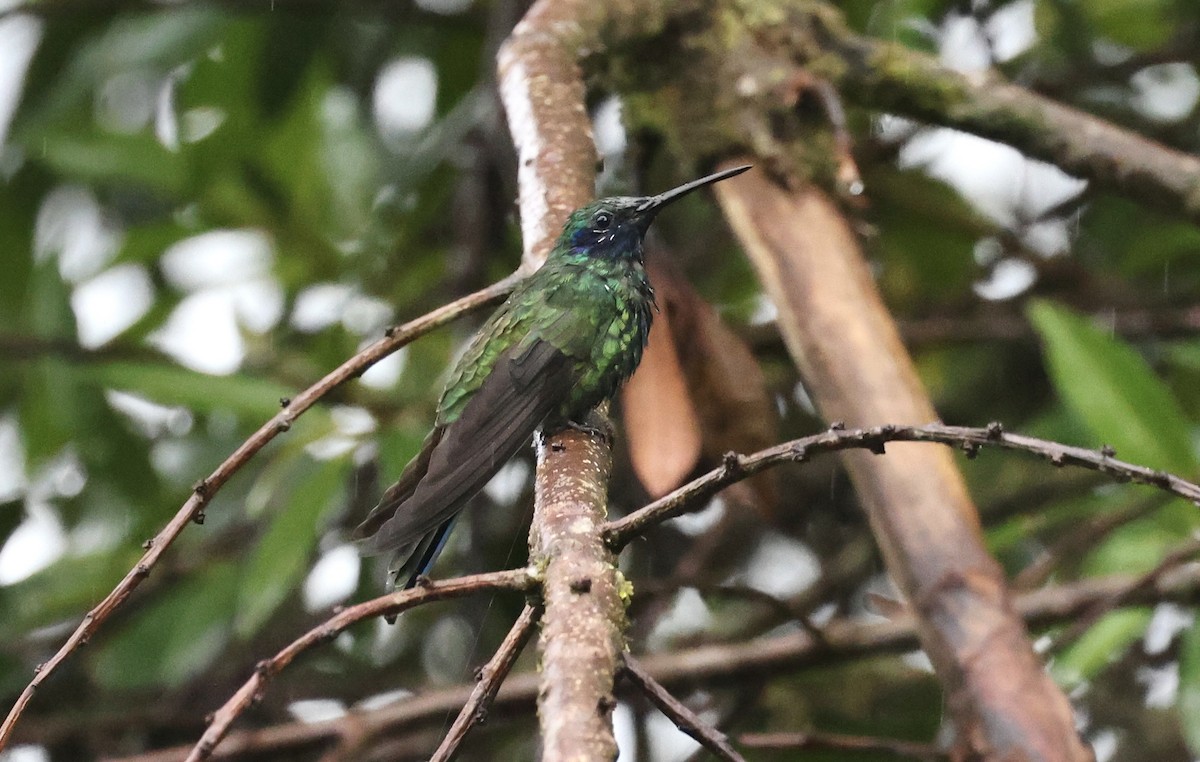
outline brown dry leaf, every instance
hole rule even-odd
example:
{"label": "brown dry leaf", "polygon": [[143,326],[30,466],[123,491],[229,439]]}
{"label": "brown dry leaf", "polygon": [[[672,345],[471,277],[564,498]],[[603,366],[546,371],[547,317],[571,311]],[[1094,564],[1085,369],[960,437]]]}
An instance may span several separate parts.
{"label": "brown dry leaf", "polygon": [[[642,483],[655,498],[677,487],[699,463],[715,465],[727,451],[749,453],[774,444],[777,438],[777,417],[760,369],[749,347],[722,321],[716,310],[699,296],[689,282],[662,261],[648,265],[661,311],[655,322],[646,358],[626,389],[623,408],[633,465]],[[777,498],[774,477],[768,472],[729,488],[725,494],[739,503],[752,504],[769,516]]]}
{"label": "brown dry leaf", "polygon": [[660,312],[652,323],[648,345],[638,369],[623,388],[621,409],[633,468],[643,486],[653,498],[660,497],[678,486],[696,466],[701,452],[701,425],[689,393],[670,327],[672,316],[659,289]]}

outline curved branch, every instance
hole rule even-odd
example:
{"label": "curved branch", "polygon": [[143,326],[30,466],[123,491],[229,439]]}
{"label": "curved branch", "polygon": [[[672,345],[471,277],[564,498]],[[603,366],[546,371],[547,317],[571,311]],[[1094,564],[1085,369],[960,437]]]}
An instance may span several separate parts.
{"label": "curved branch", "polygon": [[385,615],[393,616],[421,604],[462,596],[481,591],[526,591],[537,582],[526,568],[476,575],[438,582],[430,581],[426,585],[392,593],[345,609],[294,641],[271,658],[258,663],[253,674],[213,716],[211,723],[187,757],[187,762],[198,762],[209,758],[236,718],[250,706],[260,700],[268,682],[291,663],[300,654],[314,647],[331,641],[351,625],[370,617]]}
{"label": "curved branch", "polygon": [[431,758],[429,762],[449,762],[454,756],[472,726],[486,722],[488,708],[494,700],[501,685],[511,670],[541,617],[543,608],[539,605],[527,604],[508,634],[491,659],[480,671],[479,680],[454,723]]}
{"label": "curved branch", "polygon": [[826,49],[836,55],[842,66],[830,67],[833,79],[851,98],[869,106],[959,129],[1010,145],[1031,156],[1052,163],[1063,170],[1195,222],[1200,222],[1200,157],[1177,151],[1112,123],[1007,82],[994,74],[966,75],[947,68],[935,58],[900,45],[853,34],[839,24],[823,25]]}
{"label": "curved branch", "polygon": [[1200,506],[1200,485],[1168,473],[1119,460],[1111,449],[1092,450],[1014,433],[1006,433],[999,423],[980,428],[931,424],[923,426],[886,425],[865,429],[847,430],[837,425],[822,433],[789,441],[750,455],[727,454],[723,465],[684,485],[662,498],[620,519],[609,522],[603,529],[609,546],[618,551],[631,540],[651,527],[675,517],[702,508],[698,501],[711,496],[728,485],[783,463],[803,463],[815,455],[860,448],[882,456],[888,442],[915,442],[938,443],[960,449],[973,458],[981,448],[988,447],[1028,452],[1043,457],[1056,467],[1076,466],[1106,474],[1115,481],[1151,485]]}
{"label": "curved branch", "polygon": [[[903,615],[893,621],[835,620],[824,627],[819,638],[805,631],[735,643],[698,646],[678,651],[647,655],[640,658],[645,670],[664,686],[729,684],[755,677],[774,677],[813,666],[825,669],[832,664],[889,653],[904,653],[920,646],[910,617]],[[444,721],[446,714],[462,707],[475,686],[464,684],[433,691],[376,710],[356,712],[354,717],[315,722],[294,721],[261,729],[235,732],[214,752],[214,758],[227,759],[253,753],[287,754],[343,735],[349,723],[368,723],[374,728],[396,731]],[[1151,586],[1141,585],[1142,578],[1123,574],[1093,578],[1045,588],[1015,597],[1016,610],[1032,628],[1068,622],[1097,605],[1117,599],[1121,606],[1152,605],[1166,600],[1188,605],[1200,600],[1200,568],[1188,566],[1156,579]],[[514,710],[531,708],[539,690],[539,675],[532,671],[509,676],[499,691],[492,709]],[[118,759],[111,762],[178,762],[191,747],[172,747]]]}
{"label": "curved branch", "polygon": [[144,545],[146,553],[105,598],[88,612],[81,623],[51,659],[38,667],[35,676],[22,692],[0,727],[0,751],[5,747],[19,718],[38,688],[77,648],[86,643],[105,621],[133,592],[146,577],[167,549],[191,521],[202,522],[204,509],[224,484],[256,454],[279,434],[288,431],[296,419],[332,390],[349,380],[360,376],[367,368],[424,334],[478,308],[488,305],[505,296],[525,274],[520,269],[512,275],[481,290],[452,302],[398,327],[387,329],[385,337],[369,345],[319,381],[290,400],[281,400],[282,410],[263,425],[218,466],[210,475],[196,484],[190,497],[161,531]]}

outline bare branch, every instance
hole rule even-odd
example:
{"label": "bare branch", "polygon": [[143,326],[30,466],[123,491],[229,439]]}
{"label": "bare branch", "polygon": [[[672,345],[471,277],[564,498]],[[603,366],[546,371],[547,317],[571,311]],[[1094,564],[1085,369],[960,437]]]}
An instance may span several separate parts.
{"label": "bare branch", "polygon": [[201,522],[204,509],[223,485],[258,452],[279,434],[288,431],[296,419],[332,390],[363,372],[380,360],[424,334],[478,308],[486,306],[505,296],[525,274],[520,269],[512,275],[481,290],[445,305],[403,325],[388,329],[385,336],[365,348],[313,385],[290,400],[281,400],[282,409],[244,442],[207,477],[196,484],[191,495],[163,530],[145,544],[146,553],[109,594],[86,615],[81,623],[53,657],[38,667],[36,675],[25,688],[0,727],[0,750],[5,747],[17,721],[39,686],[79,647],[87,642],[110,615],[129,597],[187,525],[193,521]]}
{"label": "bare branch", "polygon": [[438,582],[430,581],[426,585],[396,592],[345,609],[294,641],[271,658],[258,663],[252,676],[214,715],[208,728],[187,756],[187,762],[197,762],[209,758],[236,718],[250,706],[260,700],[269,681],[286,667],[300,654],[314,647],[331,641],[352,624],[374,616],[395,615],[421,604],[467,595],[475,592],[504,590],[521,591],[530,589],[536,581],[526,569],[476,575]]}
{"label": "bare branch", "polygon": [[831,70],[835,81],[848,96],[872,107],[963,130],[1013,146],[1027,154],[1059,166],[1063,170],[1195,222],[1200,220],[1200,158],[1166,147],[1139,134],[1002,80],[994,74],[966,75],[947,68],[934,58],[901,45],[852,34],[840,24],[823,24],[814,13],[826,51],[836,54],[842,65]]}
{"label": "bare branch", "polygon": [[1108,450],[1091,450],[1018,434],[1006,433],[1000,425],[994,423],[982,428],[963,427],[932,424],[921,426],[903,426],[887,425],[865,429],[847,430],[836,427],[822,433],[790,441],[748,456],[729,454],[724,464],[656,501],[620,519],[608,522],[603,529],[610,546],[618,550],[650,527],[701,507],[698,502],[730,484],[782,463],[802,463],[816,455],[850,449],[863,449],[882,455],[887,442],[919,442],[938,443],[964,450],[971,457],[984,447],[1023,451],[1043,457],[1056,467],[1076,466],[1106,474],[1115,481],[1146,484],[1200,505],[1200,485],[1168,473],[1119,460]]}
{"label": "bare branch", "polygon": [[738,736],[738,743],[751,748],[781,750],[831,750],[853,752],[872,752],[927,759],[941,760],[950,758],[949,754],[935,745],[894,739],[815,732],[748,733]]}
{"label": "bare branch", "polygon": [[[617,750],[611,719],[613,683],[623,645],[624,612],[615,561],[598,532],[606,517],[607,480],[611,466],[611,437],[589,436],[571,429],[550,438],[539,447],[534,514],[530,537],[530,558],[545,569],[543,592],[546,613],[539,643],[542,665],[539,716],[544,756],[549,759],[599,760],[616,758]],[[595,47],[598,41],[589,39],[607,10],[602,3],[538,0],[502,46],[498,59],[500,91],[518,154],[518,177],[525,262],[530,267],[543,261],[568,214],[593,198],[596,154],[584,100],[585,89],[577,59],[585,47]]]}
{"label": "bare branch", "polygon": [[[882,654],[907,652],[919,646],[911,619],[903,614],[893,621],[834,620],[823,627],[823,642],[803,631],[737,643],[708,645],[641,657],[643,668],[664,686],[729,684],[758,676],[773,677],[815,666],[826,668],[835,663]],[[447,713],[461,708],[477,685],[471,684],[438,689],[370,712],[355,712],[355,719],[343,718],[313,723],[296,721],[260,729],[232,732],[212,756],[223,760],[251,753],[284,753],[344,735],[350,722],[365,722],[389,732],[443,722]],[[1027,593],[1016,598],[1016,610],[1031,627],[1043,627],[1070,621],[1100,601],[1123,595],[1122,606],[1147,605],[1168,601],[1191,605],[1200,599],[1200,567],[1186,566],[1157,580],[1151,588],[1138,587],[1139,578],[1125,575],[1090,578]],[[539,688],[539,674],[531,672],[511,675],[500,688],[492,709],[514,710],[532,707]],[[172,747],[123,758],[111,762],[178,762],[191,747]]]}
{"label": "bare branch", "polygon": [[630,654],[626,653],[623,658],[625,675],[643,691],[654,705],[660,709],[682,731],[697,741],[719,758],[731,762],[744,762],[744,758],[730,746],[726,735],[710,725],[672,695]]}
{"label": "bare branch", "polygon": [[473,725],[486,723],[488,708],[530,637],[542,614],[541,605],[527,604],[517,620],[489,662],[481,670],[478,682],[449,731],[431,758],[429,762],[448,762],[453,759],[462,742]]}

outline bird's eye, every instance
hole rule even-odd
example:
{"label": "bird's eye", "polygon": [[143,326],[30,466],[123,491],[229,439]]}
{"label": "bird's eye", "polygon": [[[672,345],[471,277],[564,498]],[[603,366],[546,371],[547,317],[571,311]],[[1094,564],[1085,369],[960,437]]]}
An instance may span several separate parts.
{"label": "bird's eye", "polygon": [[602,211],[595,214],[593,218],[593,229],[599,231],[607,230],[611,225],[613,219],[611,214],[604,211]]}

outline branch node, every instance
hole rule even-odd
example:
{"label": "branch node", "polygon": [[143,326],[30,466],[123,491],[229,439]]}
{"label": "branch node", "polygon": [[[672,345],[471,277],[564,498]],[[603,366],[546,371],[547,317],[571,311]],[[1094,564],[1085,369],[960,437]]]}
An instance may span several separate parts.
{"label": "branch node", "polygon": [[986,435],[989,441],[997,441],[1001,439],[1004,432],[1003,424],[998,421],[992,421],[986,425]]}
{"label": "branch node", "polygon": [[1104,444],[1100,449],[1100,454],[1105,458],[1112,458],[1116,456],[1116,451],[1114,447],[1108,444]]}
{"label": "branch node", "polygon": [[143,550],[149,550],[153,547],[154,543],[154,538],[149,538],[143,542],[141,546]]}
{"label": "branch node", "polygon": [[846,430],[846,425],[844,421],[838,420],[839,421],[834,421],[829,424],[828,431],[833,432],[838,432]]}
{"label": "branch node", "polygon": [[590,592],[592,588],[592,579],[589,577],[581,577],[572,580],[569,585],[571,592],[578,594],[585,594]]}
{"label": "branch node", "polygon": [[205,511],[201,510],[196,512],[192,518],[193,522],[198,525],[204,525],[206,518]]}
{"label": "branch node", "polygon": [[279,403],[281,407],[286,409],[291,403],[291,398],[285,396],[279,398]]}
{"label": "branch node", "polygon": [[973,460],[977,457],[981,449],[979,444],[966,439],[961,442],[960,448],[968,459]]}
{"label": "branch node", "polygon": [[388,326],[384,331],[384,336],[390,339],[396,334],[397,330],[396,326]]}
{"label": "branch node", "polygon": [[613,696],[609,695],[601,696],[597,703],[597,708],[600,714],[607,714],[612,712],[616,708],[617,703]]}
{"label": "branch node", "polygon": [[201,479],[192,486],[192,490],[199,498],[207,498],[209,495],[209,485],[206,479]]}
{"label": "branch node", "polygon": [[291,419],[283,418],[277,422],[275,427],[278,432],[283,433],[289,431],[292,425]]}

